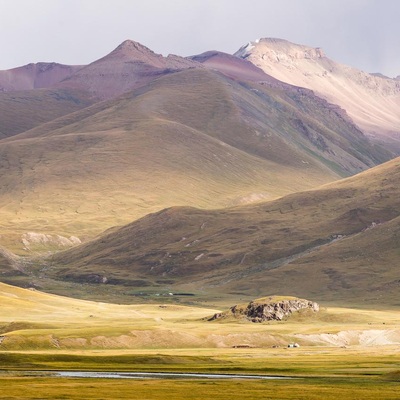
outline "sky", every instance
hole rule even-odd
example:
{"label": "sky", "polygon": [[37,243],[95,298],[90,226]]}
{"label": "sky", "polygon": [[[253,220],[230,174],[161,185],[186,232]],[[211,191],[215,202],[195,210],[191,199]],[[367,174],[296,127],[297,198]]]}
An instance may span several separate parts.
{"label": "sky", "polygon": [[0,0],[0,69],[7,69],[35,62],[57,62],[67,64],[87,64],[109,53],[126,39],[134,40],[163,55],[176,54],[183,56],[198,54],[208,50],[217,50],[233,53],[246,43],[264,37],[274,37],[288,40],[292,42],[322,48],[328,57],[338,62],[370,72],[380,72],[391,77],[400,76],[400,0]]}

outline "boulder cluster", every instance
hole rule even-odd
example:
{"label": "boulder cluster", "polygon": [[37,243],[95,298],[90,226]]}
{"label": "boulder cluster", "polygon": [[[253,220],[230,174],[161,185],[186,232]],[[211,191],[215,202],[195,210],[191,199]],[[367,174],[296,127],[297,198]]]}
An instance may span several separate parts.
{"label": "boulder cluster", "polygon": [[319,304],[305,299],[292,298],[288,299],[276,300],[272,297],[252,301],[247,305],[236,305],[230,308],[229,313],[219,313],[214,315],[211,320],[222,318],[233,314],[234,317],[239,318],[245,318],[252,322],[262,322],[275,320],[276,321],[282,321],[292,314],[301,310],[310,310],[314,312],[319,312]]}

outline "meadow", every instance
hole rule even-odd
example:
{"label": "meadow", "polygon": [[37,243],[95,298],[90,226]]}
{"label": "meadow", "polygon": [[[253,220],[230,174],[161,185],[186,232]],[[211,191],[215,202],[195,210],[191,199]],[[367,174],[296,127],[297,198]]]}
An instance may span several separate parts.
{"label": "meadow", "polygon": [[[397,310],[379,311],[325,307],[317,315],[299,314],[285,321],[255,324],[233,318],[220,321],[208,321],[209,316],[220,310],[161,303],[149,304],[121,305],[84,301],[27,290],[1,284],[0,297],[2,308],[0,323],[0,399],[202,399],[230,399],[238,396],[242,399],[397,399],[400,388],[400,314]],[[106,379],[64,378],[52,376],[52,371],[119,371],[212,373],[273,376],[295,378],[281,380],[180,378],[172,379]],[[287,344],[294,341],[301,343],[299,348],[289,349]]]}
{"label": "meadow", "polygon": [[[22,353],[2,354],[2,369],[8,367],[8,371],[0,374],[0,399],[163,399],[169,398],[180,399],[228,399],[234,398],[250,399],[397,399],[400,387],[400,367],[399,358],[393,348],[380,351],[369,351],[358,349],[346,352],[340,349],[302,349],[297,351],[272,349],[262,350],[258,349],[200,350],[199,349],[156,352],[146,351],[117,353],[113,351],[81,354]],[[78,370],[87,368],[111,371],[163,371],[241,373],[252,373],[296,377],[296,379],[273,380],[169,379],[107,379],[61,378],[48,376],[49,373],[37,372],[42,370],[71,369]],[[14,370],[18,367],[30,368],[29,373]]]}

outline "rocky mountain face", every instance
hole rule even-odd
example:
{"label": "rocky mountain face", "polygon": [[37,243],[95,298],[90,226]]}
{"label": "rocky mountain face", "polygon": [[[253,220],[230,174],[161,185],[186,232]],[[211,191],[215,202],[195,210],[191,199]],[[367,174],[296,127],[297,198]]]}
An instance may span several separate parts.
{"label": "rocky mountain face", "polygon": [[313,90],[316,94],[345,109],[354,122],[365,132],[377,141],[388,142],[395,146],[398,153],[400,152],[400,84],[398,80],[367,73],[351,67],[336,62],[328,58],[322,49],[295,44],[282,39],[261,39],[241,47],[235,54],[238,57],[248,60],[268,74],[284,82]]}
{"label": "rocky mountain face", "polygon": [[230,308],[229,312],[215,314],[210,320],[225,318],[233,315],[236,318],[243,318],[252,322],[281,321],[288,318],[292,314],[302,310],[310,310],[313,312],[318,312],[320,307],[318,303],[304,299],[294,298],[288,298],[276,299],[273,297],[267,297],[252,301],[246,305],[236,305]]}

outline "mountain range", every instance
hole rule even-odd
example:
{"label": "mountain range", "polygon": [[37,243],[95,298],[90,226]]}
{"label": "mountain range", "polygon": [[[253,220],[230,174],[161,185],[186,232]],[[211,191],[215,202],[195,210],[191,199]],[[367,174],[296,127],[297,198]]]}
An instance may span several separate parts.
{"label": "mountain range", "polygon": [[[63,293],[70,290],[78,297],[109,295],[126,301],[133,289],[151,291],[173,290],[208,295],[240,293],[257,297],[276,290],[308,298],[313,295],[322,300],[362,303],[367,288],[373,288],[366,298],[373,303],[379,299],[394,305],[398,280],[392,264],[397,258],[398,207],[397,200],[398,159],[391,161],[398,153],[399,82],[342,66],[326,58],[322,51],[278,40],[264,39],[241,48],[234,56],[216,50],[187,58],[171,55],[164,57],[133,41],[125,41],[108,55],[86,66],[68,66],[52,63],[39,63],[0,72],[0,213],[0,281]],[[374,259],[373,248],[381,248],[383,255]],[[89,294],[85,285],[93,286]],[[364,270],[367,260],[371,267]]]}

